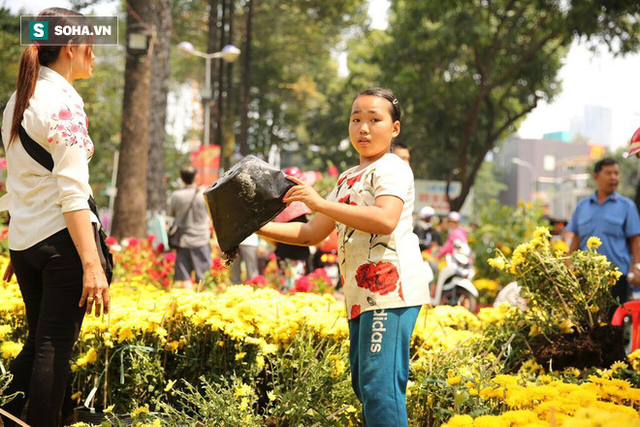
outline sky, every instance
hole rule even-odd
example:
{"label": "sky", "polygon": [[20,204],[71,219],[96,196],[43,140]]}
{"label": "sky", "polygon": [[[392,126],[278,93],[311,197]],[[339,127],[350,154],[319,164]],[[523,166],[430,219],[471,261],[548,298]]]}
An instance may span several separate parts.
{"label": "sky", "polygon": [[[633,133],[640,125],[640,54],[635,54],[622,58],[616,58],[604,51],[594,55],[584,46],[574,42],[565,60],[565,64],[560,73],[562,83],[562,92],[551,104],[541,103],[522,123],[518,132],[522,138],[541,138],[544,133],[569,130],[571,118],[581,115],[585,105],[600,105],[612,109],[613,133],[613,147],[627,145]],[[386,29],[389,0],[370,0],[369,11],[372,28]],[[15,12],[22,8],[29,13],[36,13],[52,4],[50,0],[31,0],[27,3],[23,0],[5,0],[5,5]],[[95,14],[114,14],[117,8],[119,1],[107,0],[96,7]],[[346,53],[338,56],[340,74],[348,73],[346,66]],[[56,3],[61,7],[69,7],[68,1],[61,0]]]}

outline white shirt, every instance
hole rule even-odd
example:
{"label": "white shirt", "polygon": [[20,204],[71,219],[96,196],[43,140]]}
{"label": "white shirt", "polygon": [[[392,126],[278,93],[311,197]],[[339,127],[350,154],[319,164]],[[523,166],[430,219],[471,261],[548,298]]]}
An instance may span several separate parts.
{"label": "white shirt", "polygon": [[396,196],[404,202],[400,219],[395,230],[390,235],[374,235],[353,229],[337,222],[338,236],[338,262],[344,287],[348,318],[353,319],[363,312],[379,309],[411,307],[430,303],[428,283],[434,278],[431,269],[424,263],[419,249],[418,238],[413,232],[414,186],[413,174],[408,164],[395,155],[390,153],[358,172],[357,167],[348,170],[341,175],[328,200],[360,206],[374,206],[376,197],[387,195]]}
{"label": "white shirt", "polygon": [[[92,192],[89,182],[88,162],[93,155],[94,147],[88,133],[88,120],[83,109],[83,100],[69,82],[56,72],[45,66],[41,66],[34,94],[30,100],[21,122],[27,134],[52,155],[54,166],[52,173],[43,167],[25,151],[18,136],[9,144],[16,93],[12,95],[4,111],[1,133],[7,159],[7,194],[0,203],[0,209],[9,210],[11,217],[9,228],[9,248],[13,250],[24,250],[67,227],[63,214],[67,212],[89,209],[88,199]],[[91,213],[91,222],[98,222],[97,218]]]}

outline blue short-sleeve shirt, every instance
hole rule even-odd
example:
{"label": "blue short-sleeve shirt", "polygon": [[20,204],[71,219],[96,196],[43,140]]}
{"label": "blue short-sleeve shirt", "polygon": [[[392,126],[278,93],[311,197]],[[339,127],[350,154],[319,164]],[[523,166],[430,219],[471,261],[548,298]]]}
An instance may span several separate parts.
{"label": "blue short-sleeve shirt", "polygon": [[602,245],[597,251],[606,256],[609,261],[616,265],[623,274],[628,273],[631,262],[631,253],[629,238],[640,234],[640,217],[635,203],[627,197],[622,196],[616,192],[612,193],[603,203],[598,202],[595,191],[590,197],[580,200],[567,227],[568,230],[578,235],[580,239],[580,249],[585,250],[588,238],[595,235],[601,239]]}

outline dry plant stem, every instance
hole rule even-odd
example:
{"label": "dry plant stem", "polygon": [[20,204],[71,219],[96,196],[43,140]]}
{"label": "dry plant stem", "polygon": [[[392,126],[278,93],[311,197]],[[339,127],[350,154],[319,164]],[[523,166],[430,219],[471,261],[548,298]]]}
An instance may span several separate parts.
{"label": "dry plant stem", "polygon": [[512,342],[516,335],[515,331],[510,337],[506,343],[504,345],[501,351],[493,363],[490,369],[491,373],[493,371],[503,355]]}

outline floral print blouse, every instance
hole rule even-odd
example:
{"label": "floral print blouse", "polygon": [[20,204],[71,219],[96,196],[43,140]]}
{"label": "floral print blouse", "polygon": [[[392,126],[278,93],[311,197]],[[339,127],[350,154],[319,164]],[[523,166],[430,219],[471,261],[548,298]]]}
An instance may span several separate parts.
{"label": "floral print blouse", "polygon": [[[9,144],[9,140],[15,102],[15,92],[3,112],[2,136],[7,162],[7,194],[0,199],[0,210],[9,210],[12,218],[9,227],[9,248],[15,250],[24,250],[65,228],[64,213],[85,209],[89,209],[88,198],[92,192],[89,182],[88,163],[94,152],[94,145],[88,134],[88,120],[84,110],[83,100],[70,83],[56,71],[41,65],[34,93],[25,112],[21,123],[28,135],[50,153],[55,166],[51,172],[39,164],[25,151],[18,137]],[[91,213],[92,222],[97,222],[97,218]]]}
{"label": "floral print blouse", "polygon": [[400,308],[421,305],[429,303],[429,283],[433,277],[431,269],[423,262],[418,243],[418,237],[413,233],[414,179],[409,165],[394,154],[390,153],[365,168],[354,167],[341,174],[336,185],[328,199],[342,203],[359,206],[374,206],[376,197],[387,195],[398,197],[404,202],[401,217],[395,230],[389,235],[369,234],[338,223],[338,260],[341,278],[344,288],[348,318],[353,319],[363,312],[378,309]]}

